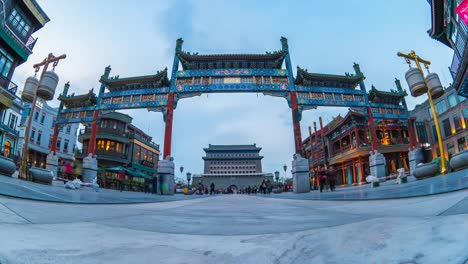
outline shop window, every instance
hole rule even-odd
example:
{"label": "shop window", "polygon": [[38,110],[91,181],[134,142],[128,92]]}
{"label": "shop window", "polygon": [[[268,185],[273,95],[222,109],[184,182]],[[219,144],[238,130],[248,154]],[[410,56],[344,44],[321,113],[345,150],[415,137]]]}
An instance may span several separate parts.
{"label": "shop window", "polygon": [[450,122],[450,121],[448,118],[442,121],[442,122],[444,133],[444,138],[449,137],[452,133]]}
{"label": "shop window", "polygon": [[455,131],[458,132],[462,130],[462,127],[461,116],[459,112],[458,114],[454,115],[453,118]]}
{"label": "shop window", "polygon": [[447,152],[450,159],[454,153],[455,155],[455,149],[454,144],[453,142],[449,142],[448,144],[447,142]]}
{"label": "shop window", "polygon": [[458,149],[460,151],[466,150],[467,149],[466,145],[466,141],[465,137],[461,137],[463,138],[459,138],[457,141]]}
{"label": "shop window", "polygon": [[457,104],[456,96],[455,93],[450,94],[447,98],[449,103],[449,104],[451,108],[456,106]]}
{"label": "shop window", "polygon": [[0,73],[5,77],[7,77],[9,73],[13,63],[13,57],[6,52],[6,51],[1,48],[0,49]]}
{"label": "shop window", "polygon": [[11,25],[16,32],[20,34],[23,38],[27,36],[30,29],[30,25],[15,7],[13,9],[8,19],[9,24]]}
{"label": "shop window", "polygon": [[65,139],[67,140],[64,140],[64,144],[63,149],[64,152],[68,152],[68,150],[69,140]]}

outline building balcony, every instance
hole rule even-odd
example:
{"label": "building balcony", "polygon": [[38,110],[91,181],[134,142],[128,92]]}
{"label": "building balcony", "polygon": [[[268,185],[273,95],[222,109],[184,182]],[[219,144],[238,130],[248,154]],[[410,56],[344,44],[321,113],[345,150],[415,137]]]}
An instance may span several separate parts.
{"label": "building balcony", "polygon": [[[128,133],[124,132],[125,131],[109,128],[102,128],[98,127],[97,132],[96,138],[103,139],[109,139],[124,143],[128,143],[129,141],[129,137]],[[90,138],[91,134],[91,128],[86,128],[79,131],[78,140],[81,144],[85,140]]]}
{"label": "building balcony", "polygon": [[[27,60],[33,49],[38,39],[29,35],[25,37],[23,37],[18,33],[13,30],[13,28],[9,23],[5,21],[3,15],[0,19],[0,37],[11,46],[14,51],[24,60]],[[4,11],[4,9],[0,2],[0,10]]]}
{"label": "building balcony", "polygon": [[343,147],[341,151],[335,153],[329,161],[330,165],[331,165],[343,162],[354,157],[365,156],[369,155],[370,150],[371,152],[371,147],[368,145],[364,145],[364,144],[357,148],[351,148],[350,144],[347,147]]}
{"label": "building balcony", "polygon": [[[130,157],[124,153],[116,152],[118,151],[104,150],[96,150],[95,153],[97,155],[97,159],[99,160],[103,160],[114,161],[118,163],[126,164],[130,163]],[[85,150],[81,152],[77,154],[76,153],[76,158],[81,159],[82,159],[87,156],[88,156],[88,154],[86,150]]]}
{"label": "building balcony", "polygon": [[19,131],[9,127],[9,126],[2,123],[0,123],[0,130],[6,131],[8,133],[15,136],[19,136]]}
{"label": "building balcony", "polygon": [[159,144],[157,144],[142,137],[136,134],[129,134],[128,137],[130,139],[134,139],[146,144],[146,145],[155,149],[159,151],[160,149],[160,148]]}
{"label": "building balcony", "polygon": [[2,75],[0,73],[0,87],[4,88],[5,89],[9,92],[14,95],[16,95],[17,89],[18,89],[18,85],[13,82]]}

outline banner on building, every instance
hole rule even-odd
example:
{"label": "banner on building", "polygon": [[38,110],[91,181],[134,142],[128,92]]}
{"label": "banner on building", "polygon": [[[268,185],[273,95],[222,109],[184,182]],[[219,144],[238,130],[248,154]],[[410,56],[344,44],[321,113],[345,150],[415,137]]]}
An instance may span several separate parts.
{"label": "banner on building", "polygon": [[468,0],[464,0],[463,2],[459,4],[459,5],[455,10],[456,12],[465,23],[466,24],[468,25]]}

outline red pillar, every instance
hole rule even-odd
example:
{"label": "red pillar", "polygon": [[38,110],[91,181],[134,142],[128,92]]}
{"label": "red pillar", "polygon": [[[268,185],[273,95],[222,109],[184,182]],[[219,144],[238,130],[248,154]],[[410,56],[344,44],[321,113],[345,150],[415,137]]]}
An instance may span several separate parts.
{"label": "red pillar", "polygon": [[91,129],[91,133],[88,145],[88,153],[92,154],[93,156],[95,153],[96,140],[97,130],[97,123],[99,112],[99,110],[95,110],[93,113],[93,120]]}
{"label": "red pillar", "polygon": [[301,154],[302,156],[302,139],[300,125],[300,118],[298,106],[297,101],[297,92],[290,92],[290,97],[292,108],[293,129],[294,133],[295,145],[295,150],[296,154]]}
{"label": "red pillar", "polygon": [[413,149],[416,145],[416,141],[414,131],[414,123],[415,119],[414,118],[410,118],[409,120],[408,118],[408,130],[410,141],[410,149]]}
{"label": "red pillar", "polygon": [[164,146],[163,158],[165,159],[166,157],[171,155],[171,151],[172,133],[173,116],[174,104],[174,94],[175,93],[171,92],[168,95],[168,102],[166,116],[165,125]]}
{"label": "red pillar", "polygon": [[319,119],[320,129],[321,133],[320,131],[321,138],[322,148],[324,160],[324,164],[328,163],[327,162],[327,155],[325,147],[325,143],[323,134],[324,134],[322,118],[320,116]]}
{"label": "red pillar", "polygon": [[58,137],[58,124],[56,124],[58,123],[54,124],[54,129],[51,145],[51,152],[54,154],[56,154],[57,143]]}
{"label": "red pillar", "polygon": [[357,128],[355,128],[356,145],[356,148],[359,148],[361,144],[359,133],[359,129]]}
{"label": "red pillar", "polygon": [[311,128],[309,125],[308,129],[309,133],[309,138],[310,154],[310,164],[309,166],[312,171],[313,171],[313,164],[314,166],[313,161],[314,155],[312,154],[314,154],[312,146],[313,145],[312,142],[312,135]]}
{"label": "red pillar", "polygon": [[374,121],[372,113],[371,107],[368,106],[367,109],[368,118],[369,122],[369,126],[371,133],[371,145],[372,151],[378,150],[377,149],[377,138]]}
{"label": "red pillar", "polygon": [[360,166],[360,170],[361,182],[365,182],[365,177],[364,173],[365,175],[364,168],[364,164],[361,157],[359,158]]}

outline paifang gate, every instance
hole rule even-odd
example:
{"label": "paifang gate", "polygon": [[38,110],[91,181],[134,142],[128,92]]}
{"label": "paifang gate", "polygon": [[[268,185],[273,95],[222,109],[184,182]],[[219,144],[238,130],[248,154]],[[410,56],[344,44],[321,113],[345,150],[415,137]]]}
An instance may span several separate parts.
{"label": "paifang gate", "polygon": [[[145,108],[151,111],[162,112],[165,124],[164,145],[163,155],[164,159],[171,155],[172,127],[174,112],[180,99],[201,95],[203,93],[256,93],[285,98],[292,112],[295,148],[295,153],[303,155],[301,131],[300,127],[301,115],[304,110],[315,109],[319,106],[341,106],[358,108],[367,113],[372,141],[372,152],[377,150],[377,138],[374,123],[376,119],[395,119],[408,121],[408,112],[405,104],[370,101],[363,81],[365,78],[358,64],[353,64],[354,74],[336,75],[311,73],[297,66],[296,78],[293,73],[287,39],[281,37],[281,50],[259,54],[237,54],[203,55],[182,50],[183,39],[177,39],[170,80],[167,68],[151,75],[121,78],[118,76],[110,77],[111,66],[106,67],[100,79],[101,85],[97,96],[92,90],[88,93],[81,95],[68,95],[69,85],[66,84],[63,92],[58,98],[61,102],[57,119],[55,123],[51,153],[55,153],[58,127],[67,123],[83,123],[92,127],[88,149],[88,154],[95,156],[97,124],[101,113],[111,110]],[[398,91],[388,92],[394,97],[403,98],[407,94],[400,87]],[[411,144],[414,146],[414,135]]]}

